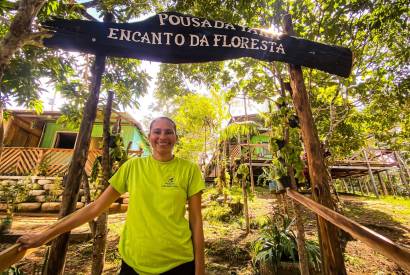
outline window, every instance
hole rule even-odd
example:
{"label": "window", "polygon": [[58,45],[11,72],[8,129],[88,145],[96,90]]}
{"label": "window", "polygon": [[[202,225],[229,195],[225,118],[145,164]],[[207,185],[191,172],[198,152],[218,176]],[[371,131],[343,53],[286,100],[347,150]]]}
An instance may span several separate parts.
{"label": "window", "polygon": [[75,145],[77,136],[77,133],[65,132],[57,132],[55,141],[54,148],[73,149]]}

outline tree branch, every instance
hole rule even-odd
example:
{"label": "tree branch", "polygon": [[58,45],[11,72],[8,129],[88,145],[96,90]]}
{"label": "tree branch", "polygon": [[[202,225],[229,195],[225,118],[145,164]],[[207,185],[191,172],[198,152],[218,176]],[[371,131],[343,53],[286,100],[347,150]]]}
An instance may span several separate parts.
{"label": "tree branch", "polygon": [[94,7],[98,5],[100,1],[98,0],[94,0],[92,1],[81,3],[80,4],[86,8],[86,9]]}

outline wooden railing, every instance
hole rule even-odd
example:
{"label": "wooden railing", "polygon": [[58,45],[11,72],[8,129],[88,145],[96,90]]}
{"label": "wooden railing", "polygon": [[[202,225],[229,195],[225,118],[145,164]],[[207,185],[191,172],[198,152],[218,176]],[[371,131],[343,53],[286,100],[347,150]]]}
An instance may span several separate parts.
{"label": "wooden railing", "polygon": [[[60,176],[66,173],[73,154],[74,149],[45,148],[26,147],[4,147],[2,155],[0,159],[0,175],[15,176],[37,175],[52,176]],[[102,152],[102,150],[94,150],[89,151],[87,160],[85,166],[85,170],[88,175],[90,174],[94,161]],[[129,156],[140,156],[143,151],[129,151]]]}
{"label": "wooden railing", "polygon": [[344,231],[350,234],[355,238],[363,242],[402,267],[410,271],[410,250],[407,249],[396,244],[391,240],[356,222],[304,196],[293,190],[287,189],[287,195],[291,198],[304,206]]}

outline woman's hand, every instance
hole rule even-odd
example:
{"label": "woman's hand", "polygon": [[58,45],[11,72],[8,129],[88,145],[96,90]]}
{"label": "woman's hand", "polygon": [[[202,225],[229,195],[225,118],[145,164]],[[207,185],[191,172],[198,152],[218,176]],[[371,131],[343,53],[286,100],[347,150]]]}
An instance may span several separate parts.
{"label": "woman's hand", "polygon": [[20,251],[24,249],[32,248],[41,246],[47,242],[47,237],[45,233],[43,232],[39,233],[36,233],[26,234],[20,237],[16,242],[21,244],[20,248],[19,249]]}
{"label": "woman's hand", "polygon": [[42,231],[37,233],[27,234],[20,237],[16,242],[21,244],[21,250],[40,246],[51,240],[57,236],[61,234],[69,231],[93,219],[98,216],[110,206],[120,195],[115,189],[110,186],[108,186],[106,190],[102,193],[100,197],[92,203],[69,215],[59,220],[55,223]]}

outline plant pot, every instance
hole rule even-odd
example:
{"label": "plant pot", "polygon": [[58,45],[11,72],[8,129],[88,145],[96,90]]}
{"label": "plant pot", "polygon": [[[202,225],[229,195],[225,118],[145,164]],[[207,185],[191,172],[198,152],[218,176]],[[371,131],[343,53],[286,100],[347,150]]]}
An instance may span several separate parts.
{"label": "plant pot", "polygon": [[283,148],[285,145],[286,144],[284,140],[282,139],[276,139],[275,141],[277,145],[279,150]]}
{"label": "plant pot", "polygon": [[[276,273],[275,272],[269,265],[265,264],[261,265],[260,269],[259,270],[261,275],[300,275],[299,262],[280,262]],[[313,267],[309,266],[309,270],[310,274],[314,275],[318,274],[317,275],[321,274],[320,272],[315,270]]]}
{"label": "plant pot", "polygon": [[284,188],[291,187],[291,180],[289,176],[285,175],[283,177],[282,175],[279,179],[279,181],[283,186]]}
{"label": "plant pot", "polygon": [[297,116],[295,115],[291,115],[288,120],[289,127],[294,128],[300,127],[299,126],[299,120]]}
{"label": "plant pot", "polygon": [[276,272],[272,268],[272,267],[266,264],[261,265],[260,270],[260,274],[263,275],[296,275],[300,274],[299,268],[299,264],[297,261],[296,263],[290,262],[280,262]]}

